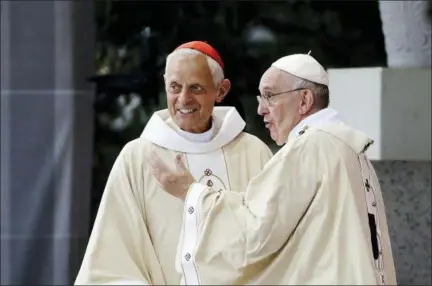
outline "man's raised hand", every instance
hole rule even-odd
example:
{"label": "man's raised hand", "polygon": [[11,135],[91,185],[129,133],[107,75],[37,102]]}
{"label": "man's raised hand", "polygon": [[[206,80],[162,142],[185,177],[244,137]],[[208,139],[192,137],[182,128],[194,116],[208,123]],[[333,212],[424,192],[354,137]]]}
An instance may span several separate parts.
{"label": "man's raised hand", "polygon": [[174,196],[184,200],[191,184],[195,182],[195,180],[189,171],[186,167],[180,154],[176,155],[175,162],[176,170],[172,170],[154,153],[152,153],[149,160],[152,170],[152,172],[161,187],[168,193]]}

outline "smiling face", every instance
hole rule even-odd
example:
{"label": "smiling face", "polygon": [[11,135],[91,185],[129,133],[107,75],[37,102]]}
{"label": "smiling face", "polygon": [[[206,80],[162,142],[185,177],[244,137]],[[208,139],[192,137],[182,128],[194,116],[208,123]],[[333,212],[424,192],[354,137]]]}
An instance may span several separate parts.
{"label": "smiling face", "polygon": [[193,133],[203,133],[208,129],[215,102],[221,102],[229,90],[230,86],[229,80],[225,79],[216,87],[205,55],[199,54],[175,54],[167,64],[165,77],[164,76],[168,107],[171,116],[176,124],[185,131]]}
{"label": "smiling face", "polygon": [[302,113],[302,100],[301,91],[286,92],[295,89],[295,79],[288,74],[274,67],[270,67],[263,75],[260,82],[259,88],[261,95],[270,97],[274,94],[287,92],[282,94],[274,96],[271,100],[271,106],[268,105],[265,100],[261,100],[258,109],[258,114],[262,116],[265,124],[265,127],[269,129],[271,137],[279,146],[283,145],[292,129],[300,122],[303,117]]}

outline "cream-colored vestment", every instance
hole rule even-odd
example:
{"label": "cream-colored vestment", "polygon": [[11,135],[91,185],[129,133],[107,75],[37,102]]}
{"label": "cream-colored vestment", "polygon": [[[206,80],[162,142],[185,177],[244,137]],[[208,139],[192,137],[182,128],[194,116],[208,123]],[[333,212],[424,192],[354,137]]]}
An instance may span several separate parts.
{"label": "cream-colored vestment", "polygon": [[176,262],[178,271],[183,273],[182,282],[188,285],[206,284],[221,285],[259,284],[264,285],[396,285],[395,272],[383,200],[378,179],[372,166],[365,153],[372,142],[370,138],[337,120],[332,109],[325,109],[309,117],[293,130],[284,147],[276,154],[259,174],[251,180],[244,192],[221,192],[195,182],[188,191],[184,212],[184,225],[179,244]]}
{"label": "cream-colored vestment", "polygon": [[272,156],[270,149],[258,138],[242,131],[245,123],[233,107],[215,107],[212,128],[207,142],[193,142],[186,139],[171,120],[167,110],[156,112],[146,126],[141,137],[128,143],[120,153],[110,173],[81,268],[75,281],[75,285],[92,284],[119,285],[180,284],[181,275],[175,271],[175,256],[181,230],[184,202],[168,194],[160,188],[149,167],[148,162],[149,155],[154,152],[169,166],[174,169],[175,156],[180,153],[185,155],[187,166],[198,181],[221,192],[225,190],[238,191],[245,189],[250,179],[260,172]]}

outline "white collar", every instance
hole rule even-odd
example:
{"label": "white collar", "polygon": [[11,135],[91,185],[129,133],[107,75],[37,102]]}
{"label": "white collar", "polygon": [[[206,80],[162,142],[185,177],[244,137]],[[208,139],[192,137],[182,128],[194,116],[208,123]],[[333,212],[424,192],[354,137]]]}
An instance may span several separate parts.
{"label": "white collar", "polygon": [[207,142],[211,141],[212,138],[215,130],[215,124],[212,122],[210,129],[202,133],[193,133],[187,132],[179,128],[176,128],[178,133],[183,137],[188,140],[194,142]]}
{"label": "white collar", "polygon": [[166,109],[158,111],[154,113],[145,127],[140,137],[162,147],[179,152],[194,153],[204,153],[214,151],[221,148],[230,142],[242,132],[246,124],[234,107],[214,107],[212,116],[213,120],[213,131],[211,140],[207,142],[193,142],[182,136],[180,134],[177,127],[171,118],[168,110]]}
{"label": "white collar", "polygon": [[339,116],[337,111],[331,108],[325,108],[305,118],[298,123],[290,133],[287,139],[288,142],[290,139],[298,137],[306,128],[319,125],[323,123],[329,122],[342,123],[342,121]]}

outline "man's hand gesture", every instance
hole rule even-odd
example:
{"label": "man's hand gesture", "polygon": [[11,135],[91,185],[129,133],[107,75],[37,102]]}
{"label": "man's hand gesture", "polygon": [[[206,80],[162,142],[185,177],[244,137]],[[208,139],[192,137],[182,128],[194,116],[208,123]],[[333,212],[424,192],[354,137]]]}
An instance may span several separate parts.
{"label": "man's hand gesture", "polygon": [[149,161],[154,175],[160,186],[168,193],[183,200],[184,200],[191,184],[195,182],[194,178],[186,167],[180,154],[176,155],[175,162],[176,170],[170,170],[166,164],[153,152]]}

